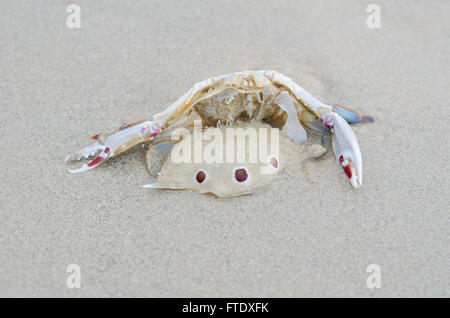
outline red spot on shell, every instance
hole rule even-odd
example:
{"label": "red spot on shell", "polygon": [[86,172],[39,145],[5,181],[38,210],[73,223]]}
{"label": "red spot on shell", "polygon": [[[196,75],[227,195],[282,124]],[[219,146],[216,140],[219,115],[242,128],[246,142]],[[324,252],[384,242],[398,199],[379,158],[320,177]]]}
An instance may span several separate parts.
{"label": "red spot on shell", "polygon": [[341,164],[344,160],[343,156],[341,155],[339,158],[339,162],[341,162]]}
{"label": "red spot on shell", "polygon": [[105,152],[106,154],[110,152],[110,148],[108,146],[105,150]]}
{"label": "red spot on shell", "polygon": [[270,164],[275,168],[278,168],[278,164],[279,164],[277,159],[274,157],[273,156],[270,160]]}
{"label": "red spot on shell", "polygon": [[352,173],[351,168],[349,163],[348,165],[344,166],[343,167],[344,171],[349,179],[353,178],[352,177]]}
{"label": "red spot on shell", "polygon": [[247,180],[248,176],[248,174],[245,168],[241,168],[236,170],[235,171],[235,179],[239,182],[243,182]]}
{"label": "red spot on shell", "polygon": [[206,176],[205,172],[201,171],[198,171],[196,175],[196,179],[198,183],[202,183],[206,178]]}

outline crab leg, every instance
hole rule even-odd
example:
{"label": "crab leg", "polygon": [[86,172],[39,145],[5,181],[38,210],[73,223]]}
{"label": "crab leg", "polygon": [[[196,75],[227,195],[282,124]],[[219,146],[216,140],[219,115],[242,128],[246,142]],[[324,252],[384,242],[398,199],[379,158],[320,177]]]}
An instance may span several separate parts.
{"label": "crab leg", "polygon": [[353,124],[361,122],[374,122],[374,118],[371,116],[365,115],[361,115],[356,111],[342,105],[336,104],[332,106],[333,110],[335,111],[348,122],[348,123]]}
{"label": "crab leg", "polygon": [[67,157],[66,160],[67,169],[72,173],[78,173],[86,171],[96,167],[107,160],[124,152],[132,148],[136,145],[150,140],[156,136],[163,128],[160,126],[158,121],[150,120],[118,130],[114,133],[102,135],[102,134],[89,137],[91,139],[98,140],[98,142],[79,151]]}

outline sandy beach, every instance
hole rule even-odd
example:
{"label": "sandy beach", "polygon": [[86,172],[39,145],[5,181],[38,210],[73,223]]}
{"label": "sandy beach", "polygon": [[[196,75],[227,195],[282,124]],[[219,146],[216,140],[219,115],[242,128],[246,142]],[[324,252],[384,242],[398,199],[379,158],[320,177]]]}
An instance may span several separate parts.
{"label": "sandy beach", "polygon": [[[376,1],[380,8],[380,28],[367,27],[368,7],[373,1],[110,1],[75,1],[81,8],[81,28],[66,27],[68,1],[3,1],[0,13],[0,92],[1,118],[0,257],[0,297],[354,297],[450,297],[449,144],[450,3],[446,1]],[[213,76],[240,71],[274,69],[288,76],[326,104],[343,104],[375,117],[376,123],[353,126],[364,160],[364,180],[361,188],[353,191],[330,151],[321,160],[306,162],[299,171],[283,174],[270,186],[251,195],[226,200],[187,191],[152,190],[141,188],[151,180],[144,162],[145,152],[139,147],[88,172],[75,175],[66,172],[64,157],[90,144],[87,137],[136,120],[148,118],[166,108],[195,83]],[[78,264],[81,271],[81,288],[67,288],[68,264]],[[378,264],[381,271],[381,288],[367,288],[368,264]]]}

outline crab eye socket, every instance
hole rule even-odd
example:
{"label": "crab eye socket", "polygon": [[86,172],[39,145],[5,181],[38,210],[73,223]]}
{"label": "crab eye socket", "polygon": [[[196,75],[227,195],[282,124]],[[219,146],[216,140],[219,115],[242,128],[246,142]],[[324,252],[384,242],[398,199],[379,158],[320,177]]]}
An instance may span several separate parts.
{"label": "crab eye socket", "polygon": [[247,181],[248,177],[248,173],[246,168],[236,168],[234,171],[234,178],[237,182],[242,183],[246,181]]}
{"label": "crab eye socket", "polygon": [[196,180],[198,184],[202,184],[202,183],[206,182],[207,176],[206,172],[202,171],[204,170],[200,170],[196,173],[195,177],[195,181]]}

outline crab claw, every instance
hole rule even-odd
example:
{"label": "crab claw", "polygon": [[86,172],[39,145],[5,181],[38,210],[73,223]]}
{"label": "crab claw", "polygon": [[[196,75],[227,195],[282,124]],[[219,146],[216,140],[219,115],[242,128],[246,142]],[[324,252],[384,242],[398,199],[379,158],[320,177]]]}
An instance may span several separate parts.
{"label": "crab claw", "polygon": [[336,158],[343,169],[350,182],[354,188],[360,187],[362,183],[362,158],[358,142],[354,133],[348,122],[337,113],[335,112],[330,112],[322,118],[323,123],[333,132],[332,141],[333,150]]}
{"label": "crab claw", "polygon": [[86,171],[96,167],[108,159],[118,155],[130,149],[136,145],[147,141],[153,138],[162,130],[161,126],[151,120],[134,125],[128,126],[113,133],[104,135],[102,134],[90,137],[90,139],[98,140],[98,142],[69,156],[65,160],[68,171],[72,173],[78,173]]}
{"label": "crab claw", "polygon": [[[99,165],[106,160],[111,156],[111,149],[108,147],[99,143],[96,143],[79,151],[67,157],[65,161],[67,166],[68,171],[72,173],[78,173],[86,171],[95,167]],[[77,164],[78,168],[74,168]]]}

